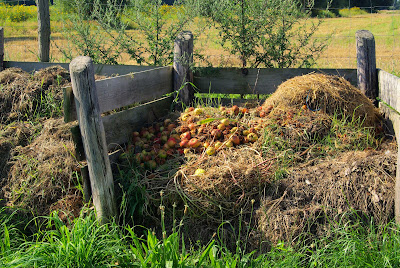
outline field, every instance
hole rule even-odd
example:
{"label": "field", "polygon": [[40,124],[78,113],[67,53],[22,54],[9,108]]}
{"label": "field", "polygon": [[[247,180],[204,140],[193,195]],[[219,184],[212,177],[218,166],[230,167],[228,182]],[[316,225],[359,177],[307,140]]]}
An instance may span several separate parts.
{"label": "field", "polygon": [[[397,144],[382,122],[380,115],[369,100],[343,79],[314,74],[289,80],[262,104],[249,104],[245,107],[210,107],[205,99],[197,99],[195,105],[180,113],[174,113],[133,133],[131,141],[123,147],[114,175],[121,217],[101,226],[97,221],[92,202],[87,202],[81,172],[84,163],[76,157],[70,129],[75,123],[63,124],[63,87],[71,84],[68,70],[52,67],[30,74],[13,68],[0,73],[0,266],[5,267],[398,267],[400,263],[400,228],[394,221],[394,184],[396,173]],[[330,44],[315,67],[324,68],[354,68],[356,63],[355,52],[355,31],[362,28],[372,31],[377,41],[377,66],[395,74],[400,74],[400,13],[381,12],[344,18],[326,19],[315,38],[323,38],[332,33]],[[6,41],[6,60],[36,61],[36,28],[33,9],[30,19],[24,22],[4,21]],[[239,66],[239,61],[222,50],[216,41],[217,31],[211,28],[198,37],[195,44],[214,66]],[[57,9],[52,9],[53,38],[51,59],[55,62],[66,61],[55,45],[66,46],[67,42],[61,31],[63,24]],[[190,135],[202,143],[190,149],[174,142],[186,140],[183,135]],[[122,55],[119,61],[123,64],[135,64]],[[200,29],[197,22],[191,26],[195,33]]]}
{"label": "field", "polygon": [[[400,11],[382,11],[378,13],[357,15],[348,17],[326,18],[313,38],[322,39],[331,36],[328,46],[316,63],[315,68],[356,68],[355,32],[362,29],[371,31],[375,35],[377,59],[377,67],[395,74],[400,73]],[[21,22],[3,21],[2,25],[5,29],[5,60],[18,61],[37,61],[37,23],[34,18]],[[213,66],[239,66],[239,59],[231,56],[217,43],[220,38],[217,31],[212,27],[204,28],[203,23],[197,21],[187,26],[195,34],[195,48],[208,59]],[[63,32],[64,23],[62,19],[62,15],[58,9],[52,7],[51,12],[52,41],[50,58],[52,62],[67,62],[58,48],[66,48],[68,43]],[[138,64],[122,53],[119,60],[119,64]],[[135,38],[139,37],[134,29],[128,32]]]}

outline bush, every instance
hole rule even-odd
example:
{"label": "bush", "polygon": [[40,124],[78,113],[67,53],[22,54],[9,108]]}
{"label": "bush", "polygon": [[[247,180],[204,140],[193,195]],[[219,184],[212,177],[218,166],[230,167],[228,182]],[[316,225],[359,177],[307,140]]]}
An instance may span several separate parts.
{"label": "bush", "polygon": [[16,5],[12,6],[2,3],[0,5],[0,17],[6,20],[10,20],[12,22],[21,22],[26,21],[30,19],[35,19],[37,16],[36,6],[32,6]]}
{"label": "bush", "polygon": [[349,9],[340,9],[339,11],[339,15],[343,17],[350,17],[359,15],[363,15],[368,14],[368,12],[358,7],[353,7]]}
{"label": "bush", "polygon": [[328,10],[324,9],[313,9],[312,11],[312,15],[313,17],[324,18],[335,18],[336,16],[336,14]]}

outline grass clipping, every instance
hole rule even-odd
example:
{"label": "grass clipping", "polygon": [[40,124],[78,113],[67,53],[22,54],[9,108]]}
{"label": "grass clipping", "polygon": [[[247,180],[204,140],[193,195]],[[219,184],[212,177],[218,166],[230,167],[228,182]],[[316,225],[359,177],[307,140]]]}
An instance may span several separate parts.
{"label": "grass clipping", "polygon": [[377,109],[369,99],[358,89],[350,84],[347,80],[342,77],[322,74],[320,73],[313,73],[311,74],[295,77],[283,83],[277,88],[276,92],[269,97],[262,106],[274,106],[273,113],[280,110],[299,109],[305,105],[309,110],[320,111],[331,116],[335,114],[341,114],[350,118],[361,118],[364,127],[373,127],[381,118]]}

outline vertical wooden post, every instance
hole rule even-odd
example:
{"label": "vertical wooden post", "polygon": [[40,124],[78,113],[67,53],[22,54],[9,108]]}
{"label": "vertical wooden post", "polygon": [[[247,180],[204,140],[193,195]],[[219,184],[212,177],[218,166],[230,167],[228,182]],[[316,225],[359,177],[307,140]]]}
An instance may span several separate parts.
{"label": "vertical wooden post", "polygon": [[375,46],[375,42],[373,34],[369,31],[365,30],[360,30],[356,32],[357,61],[357,74],[358,86],[363,93],[369,98],[376,102],[376,97],[378,97],[377,77],[376,64]]}
{"label": "vertical wooden post", "polygon": [[0,71],[4,70],[4,28],[2,27],[0,27]]}
{"label": "vertical wooden post", "polygon": [[193,62],[193,34],[189,31],[182,31],[177,37],[174,43],[174,60],[173,64],[174,72],[174,91],[178,91],[178,95],[181,102],[187,106],[191,105],[194,99],[194,90],[192,86],[187,82],[193,83],[193,74],[190,68]]}
{"label": "vertical wooden post", "polygon": [[95,83],[93,63],[90,57],[81,56],[74,59],[70,64],[70,71],[72,87],[76,102],[76,107],[78,115],[78,120],[88,166],[93,199],[94,204],[97,212],[97,218],[102,222],[106,222],[108,219],[117,215],[116,203],[114,196],[114,187],[113,180],[105,136],[104,127],[100,115],[100,111]]}
{"label": "vertical wooden post", "polygon": [[50,23],[49,4],[49,0],[37,0],[37,9],[38,15],[37,13],[38,23],[38,29],[39,51],[39,58],[41,62],[49,62],[50,46]]}

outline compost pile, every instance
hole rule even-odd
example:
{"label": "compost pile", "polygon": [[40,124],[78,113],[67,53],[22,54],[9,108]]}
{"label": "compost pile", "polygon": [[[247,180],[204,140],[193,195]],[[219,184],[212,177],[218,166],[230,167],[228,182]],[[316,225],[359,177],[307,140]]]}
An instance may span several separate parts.
{"label": "compost pile", "polygon": [[[303,231],[318,235],[327,229],[324,225],[330,217],[345,213],[354,209],[374,218],[379,223],[386,223],[392,218],[393,204],[393,180],[395,171],[396,151],[394,142],[387,144],[384,137],[381,116],[370,100],[343,78],[321,74],[311,74],[291,79],[280,85],[276,92],[261,105],[253,109],[234,106],[214,108],[208,107],[188,108],[175,120],[167,119],[134,133],[132,142],[127,151],[120,157],[126,162],[134,162],[141,169],[146,170],[142,181],[149,193],[148,199],[155,202],[159,202],[159,191],[163,189],[163,203],[187,205],[196,224],[220,224],[222,218],[234,223],[241,217],[242,225],[250,224],[254,210],[258,221],[258,228],[269,241],[276,242],[282,240],[291,241]],[[348,156],[349,152],[353,153],[353,166],[340,166],[333,164]],[[357,161],[363,154],[361,150],[368,150],[366,161]],[[309,222],[322,224],[320,228],[311,228]],[[320,169],[314,180],[310,174]],[[347,171],[340,176],[337,171],[342,169]]]}
{"label": "compost pile", "polygon": [[63,96],[62,87],[70,84],[69,72],[58,65],[40,70],[31,74],[25,72],[18,68],[10,68],[0,72],[0,82],[2,89],[0,93],[0,169],[1,173],[0,182],[0,199],[8,206],[20,207],[31,211],[36,215],[48,215],[51,210],[56,208],[63,209],[77,216],[82,205],[82,195],[75,186],[78,181],[75,173],[78,163],[74,157],[74,147],[70,133],[70,125],[63,123],[61,108]]}

